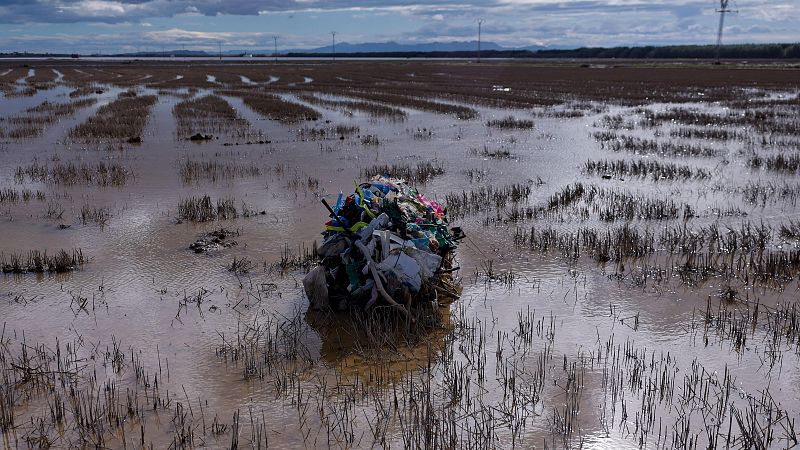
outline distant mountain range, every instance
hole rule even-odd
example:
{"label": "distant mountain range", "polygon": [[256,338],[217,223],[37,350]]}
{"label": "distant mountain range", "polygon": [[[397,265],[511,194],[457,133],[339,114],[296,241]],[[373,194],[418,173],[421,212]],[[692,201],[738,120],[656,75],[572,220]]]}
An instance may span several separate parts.
{"label": "distant mountain range", "polygon": [[[335,49],[337,53],[404,53],[477,51],[478,41],[441,42],[403,44],[392,41],[384,42],[365,43],[353,44],[345,42],[337,43]],[[113,56],[126,56],[130,57],[143,56],[213,56],[219,53],[210,51],[173,50],[169,51],[122,53]],[[543,46],[505,47],[493,42],[481,41],[481,50],[492,51],[524,50],[533,51],[548,49],[560,49],[572,47],[549,47]],[[304,48],[278,49],[278,53],[283,55],[292,53],[307,54],[331,54],[333,50],[332,45],[313,48]],[[222,53],[227,56],[248,54],[257,55],[273,55],[273,49],[251,49],[245,50],[240,49],[236,50],[226,50]]]}
{"label": "distant mountain range", "polygon": [[[369,43],[351,44],[346,42],[336,43],[336,53],[378,53],[401,52],[447,52],[476,51],[478,47],[478,41],[440,42],[405,44],[390,41],[379,43]],[[481,41],[481,50],[495,50],[499,51],[510,50],[527,50],[534,51],[547,48],[543,46],[513,47],[504,47],[493,42]],[[280,53],[332,53],[332,45],[308,49],[292,49]]]}

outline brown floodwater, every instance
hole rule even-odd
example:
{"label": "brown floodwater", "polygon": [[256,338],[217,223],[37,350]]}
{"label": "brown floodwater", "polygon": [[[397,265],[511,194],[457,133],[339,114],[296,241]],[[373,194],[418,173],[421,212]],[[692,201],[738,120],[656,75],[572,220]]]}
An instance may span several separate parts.
{"label": "brown floodwater", "polygon": [[[585,447],[596,448],[743,446],[782,448],[796,444],[795,420],[800,414],[800,373],[797,333],[791,320],[772,327],[769,317],[794,317],[798,286],[796,272],[780,286],[717,273],[687,283],[671,265],[678,259],[663,248],[647,257],[597,263],[589,257],[570,258],[555,248],[546,253],[518,243],[518,233],[553,228],[567,234],[588,226],[600,230],[625,224],[657,233],[669,228],[738,230],[744,222],[773,228],[765,250],[789,252],[798,247],[794,236],[779,236],[778,227],[800,219],[795,202],[774,192],[760,205],[740,194],[747,185],[794,186],[798,175],[750,166],[751,155],[798,154],[800,137],[786,133],[784,143],[761,145],[762,136],[781,137],[746,124],[728,127],[750,137],[726,140],[674,137],[678,121],[642,127],[643,109],[660,113],[678,107],[718,116],[740,111],[727,103],[648,103],[637,107],[599,102],[513,110],[474,104],[480,118],[469,120],[403,107],[407,119],[398,121],[304,104],[288,86],[314,90],[316,72],[301,72],[292,77],[238,75],[247,88],[278,89],[282,98],[317,108],[323,118],[289,125],[262,117],[236,97],[222,96],[268,143],[246,144],[247,139],[215,132],[220,138],[198,143],[178,139],[173,107],[187,98],[200,97],[225,84],[211,66],[201,68],[208,85],[192,90],[158,91],[160,80],[181,81],[183,70],[154,77],[145,69],[132,83],[141,94],[158,94],[139,144],[83,142],[67,134],[128,88],[103,84],[96,103],[47,125],[37,138],[3,138],[0,147],[0,189],[43,191],[47,200],[0,202],[0,250],[5,254],[80,249],[88,261],[74,272],[56,275],[0,274],[0,347],[12,385],[14,424],[0,439],[4,448],[29,448],[42,435],[56,448],[95,446],[91,427],[75,419],[76,403],[66,401],[66,418],[59,426],[51,417],[54,388],[39,387],[35,370],[20,383],[21,369],[9,365],[26,350],[43,344],[48,354],[69,345],[75,353],[68,384],[96,399],[105,446],[230,448],[235,440],[240,447]],[[279,268],[281,259],[300,257],[318,243],[327,213],[318,200],[351,192],[363,169],[378,164],[415,164],[434,160],[445,172],[416,187],[441,202],[449,194],[520,183],[532,190],[517,206],[534,208],[573,183],[640,195],[634,204],[653,198],[689,205],[694,213],[656,221],[640,217],[602,221],[597,214],[613,196],[587,202],[585,209],[514,221],[505,206],[450,219],[468,234],[456,253],[463,296],[441,311],[444,325],[410,343],[394,342],[388,349],[369,347],[342,318],[307,317],[302,268]],[[132,174],[122,186],[73,185],[16,178],[16,170],[34,163],[120,164]],[[598,159],[656,161],[706,170],[708,177],[674,180],[586,174],[584,163]],[[233,199],[258,215],[201,223],[177,220],[180,200],[201,195]],[[710,148],[714,156],[686,156],[609,150],[593,133],[604,132]],[[258,166],[260,175],[183,182],[179,167],[187,160]],[[61,68],[55,83],[29,96],[6,95],[0,99],[4,119],[47,101],[67,102],[73,87],[65,84]],[[221,227],[237,231],[236,246],[198,255],[188,246],[205,233]],[[358,131],[343,138],[306,139],[300,129],[357,126]],[[798,92],[741,89],[741,98],[759,102],[796,98]],[[486,121],[510,116],[534,120],[532,129],[487,128]],[[111,217],[102,225],[80,220],[82,208],[106,208]],[[248,258],[255,266],[246,274],[227,270],[234,258]],[[611,129],[603,116],[618,116],[630,124]],[[110,423],[112,404],[124,406],[121,422]],[[574,109],[582,113],[571,117],[554,112]],[[761,319],[750,315],[758,302]]]}

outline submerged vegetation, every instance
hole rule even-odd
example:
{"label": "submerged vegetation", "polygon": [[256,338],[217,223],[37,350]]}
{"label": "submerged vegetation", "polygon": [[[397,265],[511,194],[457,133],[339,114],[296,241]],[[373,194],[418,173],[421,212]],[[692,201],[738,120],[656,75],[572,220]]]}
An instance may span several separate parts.
{"label": "submerged vegetation", "polygon": [[407,115],[403,110],[393,107],[387,106],[381,103],[355,100],[335,100],[324,98],[310,94],[304,94],[299,96],[300,99],[306,102],[326,108],[348,112],[351,114],[356,111],[365,113],[373,117],[384,118],[395,120],[404,120]]}
{"label": "submerged vegetation", "polygon": [[53,103],[45,101],[34,107],[27,109],[22,115],[3,118],[1,124],[7,127],[3,132],[4,136],[0,136],[15,139],[33,138],[40,135],[44,129],[51,125],[60,119],[71,115],[81,109],[94,105],[98,101],[94,98],[85,98],[65,103]]}
{"label": "submerged vegetation", "polygon": [[286,123],[295,123],[305,121],[313,121],[318,120],[321,116],[319,112],[314,109],[295,102],[288,101],[276,95],[272,94],[253,91],[223,91],[222,94],[238,97],[242,99],[244,104],[266,118]]}
{"label": "submerged vegetation", "polygon": [[75,127],[69,131],[69,138],[86,141],[101,140],[135,140],[141,141],[143,132],[146,125],[150,111],[157,101],[157,96],[153,95],[138,96],[130,90],[119,95],[118,99],[99,108],[95,114],[84,123]]}
{"label": "submerged vegetation", "polygon": [[185,139],[197,134],[210,135],[224,133],[238,137],[247,137],[250,126],[249,122],[241,117],[238,113],[227,101],[216,95],[207,95],[202,97],[181,102],[175,105],[173,109],[173,114],[177,122],[177,134],[180,139]]}
{"label": "submerged vegetation", "polygon": [[396,108],[399,107],[409,108],[443,114],[451,115],[459,119],[466,120],[478,118],[478,112],[473,108],[460,105],[456,105],[431,101],[422,98],[392,93],[370,92],[348,92],[346,96],[377,103],[382,103]]}

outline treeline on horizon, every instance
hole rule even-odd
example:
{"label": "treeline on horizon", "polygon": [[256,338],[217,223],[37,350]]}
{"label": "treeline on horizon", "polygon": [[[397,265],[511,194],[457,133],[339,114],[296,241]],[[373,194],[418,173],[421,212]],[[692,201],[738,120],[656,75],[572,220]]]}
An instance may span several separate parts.
{"label": "treeline on horizon", "polygon": [[[717,57],[717,47],[713,45],[667,45],[669,46],[603,47],[584,47],[573,49],[509,50],[482,50],[480,54],[482,58],[510,58],[553,59],[579,58],[594,59],[711,59]],[[772,44],[746,44],[724,45],[719,48],[720,58],[729,59],[800,59],[800,43],[776,43]],[[369,58],[476,58],[477,50],[465,51],[401,52],[360,52],[336,53],[336,57]],[[0,57],[57,57],[78,56],[75,54],[11,52],[0,53]],[[172,52],[155,52],[151,53],[95,55],[81,55],[84,56],[104,56],[141,58],[170,56]],[[331,58],[332,53],[318,53],[295,52],[279,55],[282,57]],[[180,55],[184,57],[216,57],[218,54],[199,51]],[[255,56],[272,57],[272,54],[260,54]],[[222,57],[238,56],[229,54]]]}
{"label": "treeline on horizon", "polygon": [[[569,57],[582,58],[617,58],[640,59],[662,59],[691,58],[708,59],[717,57],[717,45],[680,45],[678,46],[655,46],[600,48],[581,48],[569,50],[541,50],[536,53],[536,57],[551,58]],[[752,44],[724,45],[719,48],[720,57],[728,59],[785,59],[800,58],[800,43],[790,44]]]}
{"label": "treeline on horizon", "polygon": [[[709,59],[717,57],[717,47],[713,45],[681,45],[673,46],[615,47],[611,48],[597,47],[584,47],[575,49],[509,50],[482,50],[480,54],[482,58],[531,58],[554,59],[562,58],[613,59]],[[800,59],[800,43],[790,44],[741,44],[719,46],[720,58],[729,59]],[[366,52],[336,53],[341,57],[363,57],[414,58],[476,58],[477,51],[435,51],[433,52]],[[287,57],[331,57],[331,54],[309,53],[287,53]]]}

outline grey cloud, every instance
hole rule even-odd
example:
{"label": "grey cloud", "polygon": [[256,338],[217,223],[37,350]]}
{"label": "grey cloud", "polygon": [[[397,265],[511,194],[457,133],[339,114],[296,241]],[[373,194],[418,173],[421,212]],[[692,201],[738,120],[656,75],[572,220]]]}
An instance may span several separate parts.
{"label": "grey cloud", "polygon": [[[362,1],[340,0],[309,1],[305,0],[241,0],[235,1],[213,0],[35,0],[31,1],[19,0],[5,0],[0,3],[0,23],[65,23],[86,21],[91,22],[108,22],[113,23],[150,17],[169,17],[188,12],[209,16],[221,15],[257,15],[266,12],[286,12],[310,10],[323,10],[401,8],[408,8],[412,10],[416,7],[424,9],[439,6],[458,5],[450,0],[435,0],[422,3],[415,3],[399,0],[366,0]],[[475,6],[488,5],[493,2],[476,1]]]}
{"label": "grey cloud", "polygon": [[[354,38],[365,41],[392,40],[423,42],[437,40],[470,40],[476,38],[476,17],[484,17],[484,39],[511,46],[538,43],[566,45],[618,45],[705,42],[716,32],[716,14],[711,0],[470,0],[435,0],[424,2],[399,0],[113,0],[0,0],[0,31],[4,24],[41,24],[90,22],[118,26],[125,23],[135,23],[158,17],[172,17],[188,13],[207,16],[226,15],[249,16],[266,13],[345,11],[370,19],[370,13],[402,13],[419,19],[416,28],[391,36],[361,36],[358,29],[340,31]],[[778,38],[797,37],[795,24],[800,16],[794,0],[751,0],[729,22],[731,39],[770,39],[769,29]],[[203,41],[202,37],[174,30],[168,35],[133,31],[122,39],[106,39],[109,45],[136,41],[146,45],[149,41],[180,42]],[[229,33],[213,37],[231,45],[245,45],[255,37],[244,34]],[[77,31],[69,36],[83,43],[99,39]],[[37,41],[33,35],[4,39],[11,44]],[[297,48],[310,35],[284,40]],[[176,17],[175,28],[182,23]]]}
{"label": "grey cloud", "polygon": [[93,21],[119,22],[125,20],[134,20],[146,17],[169,17],[189,11],[209,16],[221,14],[238,15],[254,15],[265,12],[278,12],[312,10],[375,9],[405,8],[421,15],[439,14],[467,9],[476,12],[498,9],[523,13],[540,13],[557,12],[564,15],[573,12],[621,12],[643,9],[650,11],[669,11],[680,17],[695,14],[702,9],[711,9],[706,2],[699,0],[688,0],[669,2],[609,1],[582,0],[554,2],[550,1],[517,3],[513,0],[474,0],[462,2],[451,0],[406,1],[398,0],[241,0],[235,1],[213,0],[75,0],[9,0],[2,3],[4,11],[0,16],[0,22],[11,23],[31,22],[50,23]]}
{"label": "grey cloud", "polygon": [[[149,17],[169,17],[190,11],[209,16],[221,14],[234,15],[255,15],[266,12],[285,12],[311,10],[367,10],[401,8],[418,15],[467,12],[472,14],[494,10],[512,13],[537,14],[557,13],[562,14],[593,12],[598,13],[652,12],[667,11],[679,18],[695,15],[704,10],[714,11],[709,1],[697,0],[650,1],[618,0],[601,1],[597,0],[530,1],[508,0],[469,0],[462,2],[451,0],[432,0],[421,2],[400,0],[227,0],[6,0],[0,1],[0,23],[63,23],[86,21],[114,23],[127,20],[136,20]],[[765,0],[757,0],[757,4],[765,5],[770,4]]]}

